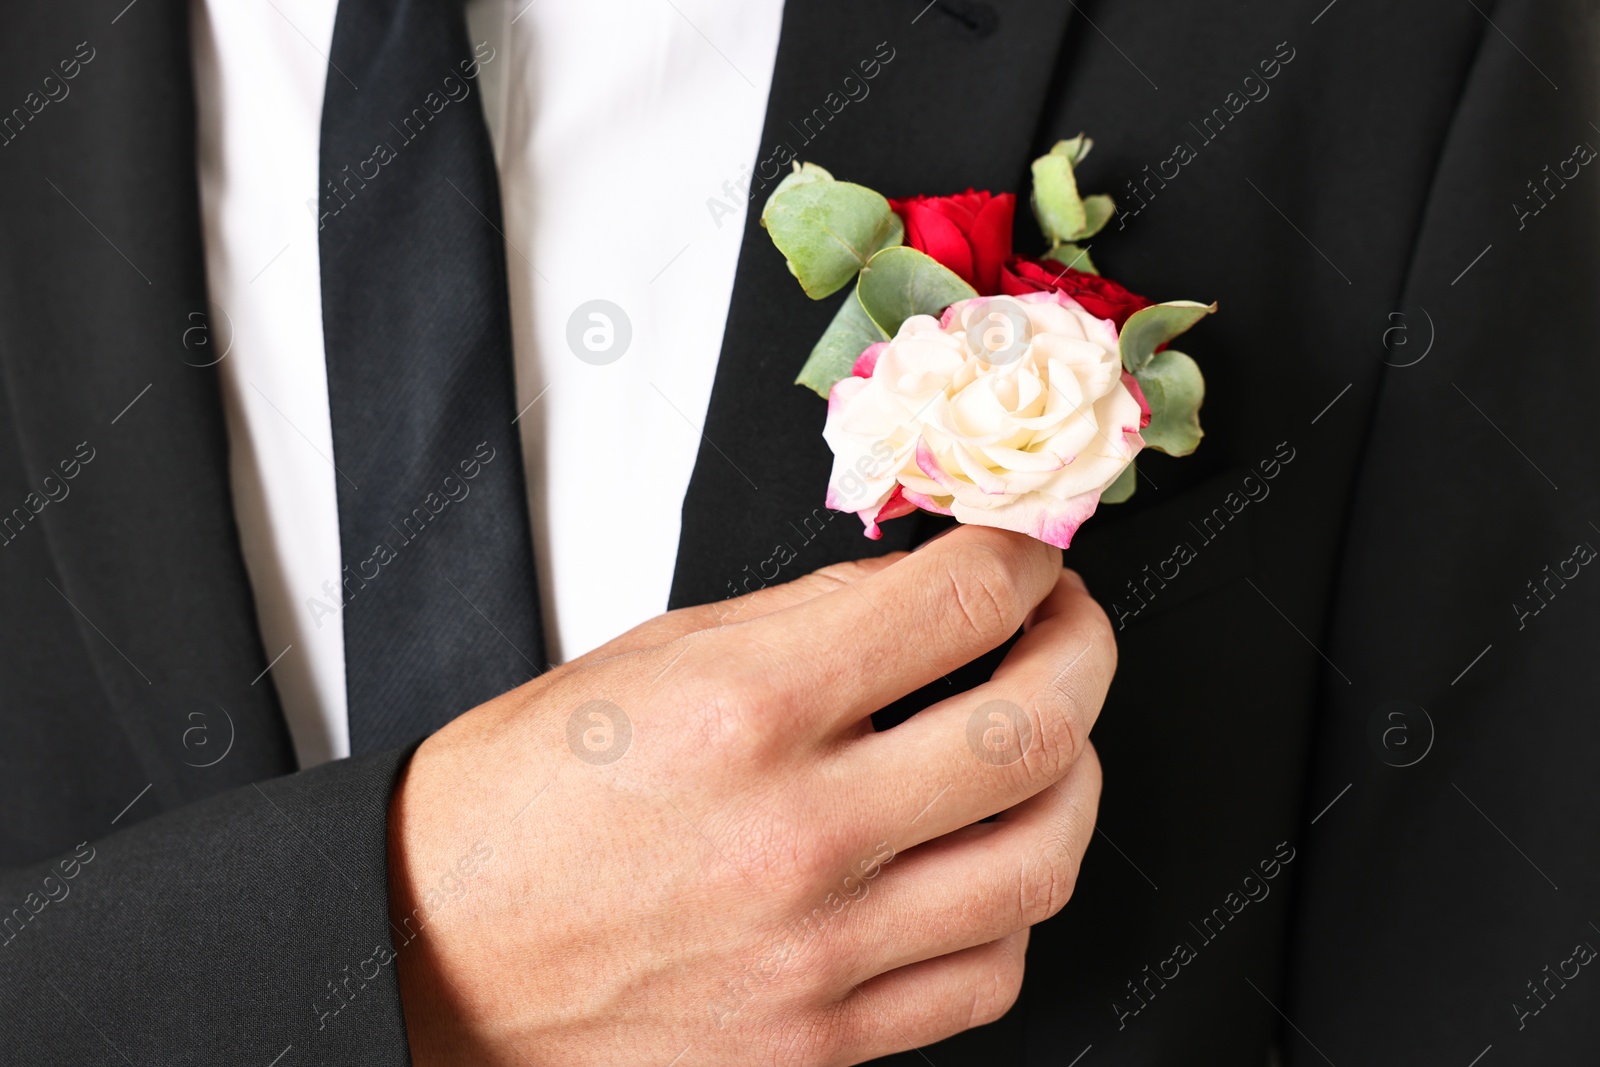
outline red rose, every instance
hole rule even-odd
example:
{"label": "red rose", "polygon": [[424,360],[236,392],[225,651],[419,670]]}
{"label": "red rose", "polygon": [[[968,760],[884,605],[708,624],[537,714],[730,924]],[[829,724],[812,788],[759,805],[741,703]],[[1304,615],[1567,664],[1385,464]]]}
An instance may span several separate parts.
{"label": "red rose", "polygon": [[1049,291],[1061,292],[1077,301],[1086,311],[1097,318],[1110,319],[1120,329],[1130,316],[1143,308],[1152,306],[1153,302],[1104,277],[1070,268],[1054,260],[1032,260],[1018,256],[1006,263],[1001,273],[1000,290],[1004,295],[1019,296],[1034,292]]}
{"label": "red rose", "polygon": [[1000,294],[1002,266],[1010,259],[1015,196],[1009,192],[996,195],[969,189],[966,193],[939,197],[920,196],[890,201],[891,207],[905,223],[905,244],[930,256],[974,287],[980,295]]}

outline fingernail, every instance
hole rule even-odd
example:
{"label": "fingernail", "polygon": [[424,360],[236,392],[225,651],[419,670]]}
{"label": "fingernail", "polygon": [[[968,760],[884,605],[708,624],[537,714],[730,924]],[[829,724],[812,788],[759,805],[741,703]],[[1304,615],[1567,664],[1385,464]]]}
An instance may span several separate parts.
{"label": "fingernail", "polygon": [[1078,589],[1086,594],[1088,593],[1087,587],[1081,575],[1076,571],[1070,568],[1063,568],[1063,579],[1076,586]]}

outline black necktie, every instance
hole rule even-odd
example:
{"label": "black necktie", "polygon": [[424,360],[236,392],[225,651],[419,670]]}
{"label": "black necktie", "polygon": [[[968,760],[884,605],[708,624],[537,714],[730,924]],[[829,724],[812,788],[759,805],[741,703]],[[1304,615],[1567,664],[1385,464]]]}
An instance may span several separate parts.
{"label": "black necktie", "polygon": [[359,754],[411,741],[539,672],[544,655],[520,453],[516,432],[508,300],[496,170],[477,92],[479,65],[493,56],[468,44],[461,0],[343,0],[338,4],[321,127],[319,208],[322,305],[338,496],[347,691],[352,752]]}

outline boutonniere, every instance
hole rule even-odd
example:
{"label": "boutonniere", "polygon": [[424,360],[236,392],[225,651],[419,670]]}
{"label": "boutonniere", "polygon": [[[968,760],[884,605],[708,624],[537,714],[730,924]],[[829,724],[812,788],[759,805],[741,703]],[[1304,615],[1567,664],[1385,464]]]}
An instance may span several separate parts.
{"label": "boutonniere", "polygon": [[1074,172],[1093,145],[1083,136],[1061,142],[1032,164],[1032,207],[1050,247],[1037,260],[1011,254],[1014,194],[981,192],[891,200],[864,186],[837,180],[819,165],[798,163],[764,205],[761,221],[808,296],[819,300],[855,284],[796,379],[828,400],[824,438],[835,456],[825,502],[830,509],[857,513],[869,538],[881,537],[880,522],[924,509],[968,523],[1018,531],[1063,548],[1100,503],[1124,502],[1135,490],[1135,456],[1145,446],[1180,457],[1198,446],[1204,381],[1195,361],[1167,344],[1217,307],[1190,301],[1155,303],[1100,275],[1081,244],[1103,228],[1116,210],[1109,196],[1079,196]]}

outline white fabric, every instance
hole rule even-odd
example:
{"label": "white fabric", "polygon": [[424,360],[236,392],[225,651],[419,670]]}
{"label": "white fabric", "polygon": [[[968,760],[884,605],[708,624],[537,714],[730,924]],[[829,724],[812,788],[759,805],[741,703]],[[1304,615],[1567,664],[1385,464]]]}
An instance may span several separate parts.
{"label": "white fabric", "polygon": [[[469,0],[471,40],[494,49],[478,81],[501,173],[521,434],[550,660],[562,663],[665,609],[675,560],[682,502],[697,454],[731,291],[746,204],[742,191],[756,156],[779,31],[782,0],[603,0]],[[214,356],[221,352],[234,501],[265,647],[302,767],[349,754],[342,634],[335,597],[341,566],[321,318],[316,218],[319,123],[336,0],[193,0],[202,202]],[[569,319],[594,299],[620,306],[631,330],[629,346],[616,360],[568,346]],[[580,315],[576,333],[603,345],[607,323]]]}

